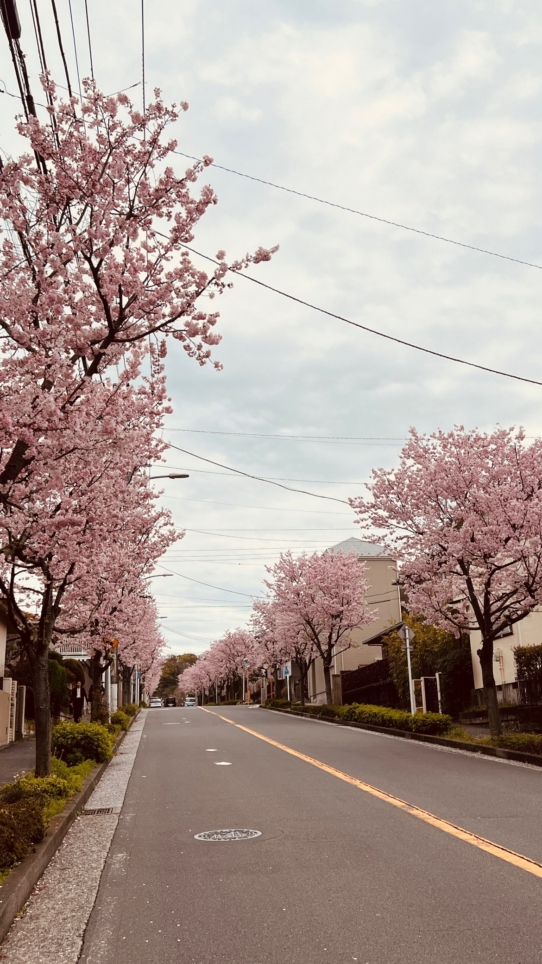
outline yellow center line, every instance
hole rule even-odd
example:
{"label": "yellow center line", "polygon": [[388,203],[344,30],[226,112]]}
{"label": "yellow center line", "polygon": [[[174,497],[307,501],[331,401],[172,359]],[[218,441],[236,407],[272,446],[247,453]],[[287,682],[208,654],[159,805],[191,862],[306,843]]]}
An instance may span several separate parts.
{"label": "yellow center line", "polygon": [[537,877],[542,878],[542,864],[482,837],[401,799],[303,753],[221,715],[203,707],[198,708],[261,740],[371,795],[452,836]]}

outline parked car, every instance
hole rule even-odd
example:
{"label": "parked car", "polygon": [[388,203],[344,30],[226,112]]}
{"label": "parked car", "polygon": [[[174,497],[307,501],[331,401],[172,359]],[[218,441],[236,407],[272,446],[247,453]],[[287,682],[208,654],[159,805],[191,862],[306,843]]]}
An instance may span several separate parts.
{"label": "parked car", "polygon": [[186,697],[185,702],[184,704],[185,708],[193,707],[197,706],[197,701],[196,697],[193,697],[189,696],[191,697]]}
{"label": "parked car", "polygon": [[152,697],[150,700],[150,708],[155,708],[162,707],[162,702],[161,698],[156,697]]}
{"label": "parked car", "polygon": [[176,707],[176,701],[175,697],[171,696],[169,696],[165,698],[163,703],[164,707]]}

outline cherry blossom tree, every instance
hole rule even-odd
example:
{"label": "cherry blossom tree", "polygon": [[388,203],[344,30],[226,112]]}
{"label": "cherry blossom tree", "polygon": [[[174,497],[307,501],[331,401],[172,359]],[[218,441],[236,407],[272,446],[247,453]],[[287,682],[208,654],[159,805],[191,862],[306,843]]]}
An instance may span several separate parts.
{"label": "cherry blossom tree", "polygon": [[253,634],[257,644],[256,653],[261,666],[268,662],[273,668],[276,687],[278,680],[278,666],[293,660],[298,667],[300,678],[300,703],[304,706],[307,689],[307,681],[310,668],[318,654],[313,638],[306,631],[304,626],[297,634],[292,633],[289,621],[281,618],[282,612],[273,599],[254,602],[254,612],[251,622]]}
{"label": "cherry blossom tree", "polygon": [[331,666],[334,657],[354,645],[351,634],[352,630],[368,624],[376,618],[376,612],[369,610],[366,599],[368,586],[365,576],[365,567],[354,555],[342,553],[304,554],[296,558],[289,552],[281,555],[277,564],[267,569],[271,578],[265,581],[273,603],[273,616],[282,638],[289,639],[291,646],[298,645],[304,636],[322,659],[327,702],[332,703]]}
{"label": "cherry blossom tree", "polygon": [[412,610],[421,613],[434,624],[460,632],[480,631],[482,640],[479,654],[491,734],[496,736],[502,731],[493,668],[494,641],[542,602],[542,444],[526,444],[523,431],[500,428],[492,432],[468,431],[462,425],[446,433],[440,431],[424,437],[412,429],[400,456],[399,466],[391,470],[376,470],[368,486],[371,498],[355,498],[350,501],[367,536],[376,532],[401,562],[401,581],[407,593]]}
{"label": "cherry blossom tree", "polygon": [[[135,388],[125,384],[112,393],[98,380],[90,393],[76,406],[80,427],[73,426],[72,450],[57,461],[36,459],[10,487],[15,496],[0,516],[0,533],[3,551],[0,557],[0,588],[33,670],[36,719],[36,768],[44,776],[50,765],[50,717],[48,683],[48,654],[55,635],[88,632],[97,640],[109,634],[108,619],[119,614],[118,588],[152,570],[153,563],[176,537],[168,514],[155,507],[157,496],[150,488],[146,474],[140,467],[151,459],[160,458],[164,444],[153,435],[162,422],[163,404],[150,405],[147,386]],[[113,437],[108,420],[113,417],[116,428]]]}
{"label": "cherry blossom tree", "polygon": [[[178,177],[170,164],[176,144],[166,136],[168,127],[178,119],[178,109],[165,107],[158,94],[143,116],[123,94],[108,98],[87,82],[83,102],[58,100],[54,84],[47,77],[44,82],[51,104],[51,128],[32,117],[18,126],[31,151],[0,168],[0,217],[4,223],[0,252],[0,379],[3,395],[0,417],[0,591],[34,665],[38,774],[48,773],[50,724],[47,673],[48,652],[54,633],[83,631],[68,620],[69,599],[85,600],[77,618],[84,612],[94,641],[105,633],[104,626],[118,610],[118,597],[104,598],[102,577],[121,546],[138,557],[134,586],[168,544],[167,523],[152,509],[152,497],[140,467],[161,458],[163,450],[153,436],[167,407],[163,367],[168,336],[177,339],[191,358],[204,365],[219,339],[215,329],[219,314],[205,306],[227,287],[226,275],[272,256],[265,248],[228,265],[223,251],[216,256],[219,264],[211,276],[195,267],[186,248],[202,215],[217,199],[208,186],[195,198],[190,189],[211,159],[195,164]],[[147,556],[145,540],[150,530],[163,533]],[[142,379],[142,363],[150,355],[152,379]],[[138,594],[133,587],[130,606]]]}

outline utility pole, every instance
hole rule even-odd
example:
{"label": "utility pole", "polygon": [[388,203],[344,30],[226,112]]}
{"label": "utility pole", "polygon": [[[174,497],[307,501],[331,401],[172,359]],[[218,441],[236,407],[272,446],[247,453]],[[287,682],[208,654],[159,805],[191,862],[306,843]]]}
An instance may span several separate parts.
{"label": "utility pole", "polygon": [[404,651],[406,651],[407,659],[408,680],[411,710],[412,715],[416,715],[416,706],[413,679],[412,678],[411,653],[411,644],[415,637],[411,629],[404,623],[398,631],[398,635],[404,640],[405,644]]}
{"label": "utility pole", "polygon": [[[35,103],[31,92],[25,57],[20,46],[21,29],[16,0],[0,0],[0,13],[8,41],[17,81],[27,121],[30,115],[37,117]],[[42,173],[46,173],[46,167],[44,159],[39,153],[35,152],[37,164]]]}

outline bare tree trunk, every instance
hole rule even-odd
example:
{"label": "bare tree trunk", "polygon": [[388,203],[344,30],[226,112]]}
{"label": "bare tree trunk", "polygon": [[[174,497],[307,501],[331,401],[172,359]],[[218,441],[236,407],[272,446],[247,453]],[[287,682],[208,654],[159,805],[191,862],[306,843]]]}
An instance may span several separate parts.
{"label": "bare tree trunk", "polygon": [[481,666],[484,690],[484,697],[488,713],[489,729],[492,737],[499,737],[502,733],[502,725],[500,715],[493,669],[493,640],[488,641],[484,641],[482,647],[478,652]]}
{"label": "bare tree trunk", "polygon": [[33,670],[33,687],[35,710],[36,747],[35,770],[37,776],[41,777],[50,775],[51,769],[51,722],[48,648],[41,646],[35,656]]}
{"label": "bare tree trunk", "polygon": [[102,664],[102,653],[98,650],[94,650],[94,654],[91,663],[92,690],[91,713],[91,722],[109,723],[109,717],[108,708],[105,703],[104,694],[102,690],[102,676],[104,668]]}
{"label": "bare tree trunk", "polygon": [[48,776],[51,771],[51,717],[49,671],[49,652],[53,621],[51,592],[49,588],[45,593],[39,625],[33,662],[33,685],[35,709],[36,751],[35,772],[37,777]]}
{"label": "bare tree trunk", "polygon": [[331,705],[332,703],[332,697],[331,674],[331,666],[325,662],[323,667],[324,671],[325,688],[326,696],[326,704]]}

